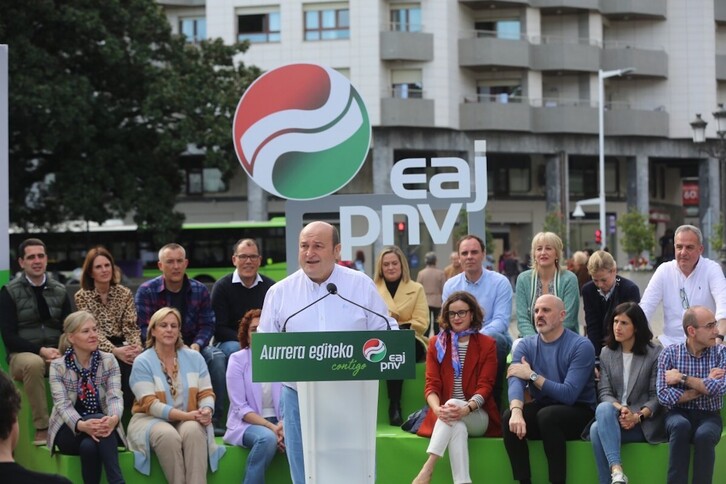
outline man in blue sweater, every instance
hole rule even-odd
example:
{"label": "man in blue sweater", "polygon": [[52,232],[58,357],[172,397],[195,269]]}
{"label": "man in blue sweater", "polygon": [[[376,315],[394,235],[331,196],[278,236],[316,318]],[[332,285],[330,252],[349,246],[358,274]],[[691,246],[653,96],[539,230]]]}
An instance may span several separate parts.
{"label": "man in blue sweater", "polygon": [[[594,348],[588,339],[571,331],[566,331],[563,325],[566,312],[562,300],[552,295],[542,295],[535,302],[534,314],[535,324],[538,334],[525,337],[515,349],[512,361],[507,373],[509,387],[508,392],[510,404],[502,419],[504,443],[510,459],[514,479],[523,484],[531,484],[531,474],[527,439],[542,440],[549,467],[549,479],[551,483],[562,484],[566,483],[566,440],[578,440],[584,428],[593,417],[596,403],[596,392],[594,380]],[[524,395],[527,388],[532,398],[526,405]]]}

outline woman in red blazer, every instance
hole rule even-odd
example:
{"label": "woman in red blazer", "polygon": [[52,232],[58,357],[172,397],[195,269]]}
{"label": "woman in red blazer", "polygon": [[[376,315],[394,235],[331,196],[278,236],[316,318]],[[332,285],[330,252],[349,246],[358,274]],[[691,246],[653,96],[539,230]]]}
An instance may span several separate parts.
{"label": "woman in red blazer", "polygon": [[440,333],[430,340],[427,354],[425,396],[430,409],[417,435],[432,438],[427,450],[429,456],[413,484],[429,483],[436,463],[448,447],[454,483],[470,483],[467,436],[501,436],[500,416],[492,395],[497,369],[496,347],[494,339],[479,333],[483,320],[483,312],[476,300],[469,292],[458,291],[451,294],[443,305],[440,316]]}

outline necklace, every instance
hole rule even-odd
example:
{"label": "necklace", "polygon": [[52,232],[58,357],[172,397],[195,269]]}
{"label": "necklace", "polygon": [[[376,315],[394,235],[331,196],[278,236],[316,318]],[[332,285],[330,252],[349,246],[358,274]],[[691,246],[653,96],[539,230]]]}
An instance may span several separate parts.
{"label": "necklace", "polygon": [[178,359],[174,356],[171,376],[169,373],[164,362],[155,347],[155,351],[160,362],[162,370],[166,378],[167,383],[169,387],[172,398],[176,398],[177,392],[177,388],[176,383],[179,369],[178,368]]}

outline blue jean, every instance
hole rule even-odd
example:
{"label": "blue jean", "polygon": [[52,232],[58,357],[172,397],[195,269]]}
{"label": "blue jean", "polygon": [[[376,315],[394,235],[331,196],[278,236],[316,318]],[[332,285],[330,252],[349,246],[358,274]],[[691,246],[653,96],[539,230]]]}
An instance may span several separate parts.
{"label": "blue jean", "polygon": [[288,387],[283,384],[281,395],[281,411],[283,418],[285,429],[285,439],[286,453],[290,469],[291,477],[293,484],[305,484],[305,475],[301,425],[299,407],[298,395],[297,391]]}
{"label": "blue jean", "polygon": [[611,484],[611,466],[616,465],[622,465],[621,454],[621,443],[638,442],[646,441],[642,428],[638,425],[629,430],[622,429],[618,420],[619,412],[611,402],[601,402],[596,409],[595,416],[596,420],[590,428],[590,437],[597,466],[600,484]]}
{"label": "blue jean", "polygon": [[694,444],[694,466],[692,482],[698,484],[712,484],[715,459],[715,447],[719,442],[722,430],[722,422],[719,412],[685,409],[676,407],[671,409],[665,416],[665,424],[669,442],[669,457],[668,484],[687,484],[690,464],[690,443]]}
{"label": "blue jean", "polygon": [[217,344],[217,348],[223,352],[227,361],[231,354],[240,350],[240,345],[238,341],[234,341],[225,341]]}
{"label": "blue jean", "polygon": [[215,397],[215,406],[213,419],[218,426],[224,414],[224,405],[227,399],[226,378],[226,358],[223,352],[215,346],[208,345],[200,351],[207,365]]}
{"label": "blue jean", "polygon": [[508,335],[505,335],[501,333],[492,333],[491,335],[487,335],[494,339],[496,344],[497,364],[497,372],[494,386],[492,392],[492,396],[496,404],[498,409],[501,409],[501,401],[503,389],[503,385],[507,364],[507,358],[512,346],[512,342]]}
{"label": "blue jean", "polygon": [[[55,438],[54,443],[62,454],[71,455],[80,455],[81,463],[81,470],[84,484],[97,484],[101,482],[102,466],[106,471],[107,482],[111,484],[121,484],[125,482],[120,469],[117,445],[118,445],[117,432],[115,431],[106,437],[100,438],[98,442],[84,432],[73,433],[65,423],[59,430]],[[82,418],[84,420],[104,418],[104,414],[91,414]]]}
{"label": "blue jean", "polygon": [[[275,455],[277,448],[277,435],[271,430],[261,425],[252,425],[245,430],[243,437],[243,446],[251,449],[248,456],[243,484],[264,484],[265,480],[265,473]],[[277,424],[277,418],[270,417],[266,419],[273,424]]]}

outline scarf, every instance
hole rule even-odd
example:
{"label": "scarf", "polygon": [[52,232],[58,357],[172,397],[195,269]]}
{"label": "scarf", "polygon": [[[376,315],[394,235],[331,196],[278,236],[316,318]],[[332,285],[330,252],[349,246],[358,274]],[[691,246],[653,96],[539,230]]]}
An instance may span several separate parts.
{"label": "scarf", "polygon": [[64,357],[65,364],[68,369],[75,372],[79,378],[77,390],[78,398],[82,407],[81,416],[97,413],[100,411],[98,388],[95,381],[100,359],[100,353],[97,349],[91,353],[90,365],[89,369],[84,368],[79,365],[75,354],[71,346],[66,351]]}
{"label": "scarf", "polygon": [[443,361],[446,350],[446,341],[450,337],[452,341],[452,346],[451,355],[454,372],[456,378],[460,378],[462,367],[459,356],[459,345],[458,341],[460,337],[462,337],[477,333],[475,330],[469,329],[459,332],[453,332],[449,329],[447,329],[436,338],[435,346],[437,351],[437,359],[440,364]]}

